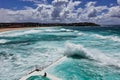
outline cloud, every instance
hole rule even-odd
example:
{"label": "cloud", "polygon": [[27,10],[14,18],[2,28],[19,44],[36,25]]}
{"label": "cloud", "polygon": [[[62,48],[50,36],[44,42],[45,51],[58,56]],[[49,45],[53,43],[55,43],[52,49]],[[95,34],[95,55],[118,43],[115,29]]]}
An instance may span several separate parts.
{"label": "cloud", "polygon": [[89,2],[85,5],[86,7],[85,8],[81,10],[81,14],[78,15],[80,15],[79,18],[83,20],[83,19],[87,21],[91,21],[91,19],[94,20],[95,19],[96,21],[97,16],[101,15],[101,14],[104,12],[102,11],[107,9],[107,6],[95,6],[96,4],[96,2]]}
{"label": "cloud", "polygon": [[93,1],[89,2],[84,6],[89,7],[93,6],[97,3],[95,2],[91,2]]}
{"label": "cloud", "polygon": [[117,0],[117,2],[120,6],[120,0]]}
{"label": "cloud", "polygon": [[41,3],[46,3],[48,1],[46,0],[21,0],[19,1],[28,2],[32,2],[36,4]]}
{"label": "cloud", "polygon": [[[77,6],[82,2],[78,1],[74,1],[70,0],[71,1],[65,0],[54,0],[52,3],[52,4],[54,8],[53,13],[52,11],[52,16],[53,20],[60,21],[64,22],[67,21],[68,22],[72,20],[74,17],[75,19],[77,15],[73,12],[75,12],[75,6]],[[66,21],[64,21],[64,20],[65,20]]]}
{"label": "cloud", "polygon": [[[51,22],[84,22],[93,22],[103,24],[119,24],[120,20],[120,6],[113,6],[109,7],[105,6],[96,6],[97,2],[90,2],[86,3],[85,7],[80,7],[81,3],[82,3],[81,1],[67,0],[53,0],[51,3],[47,4],[46,5],[47,1],[45,0],[21,0],[24,1],[29,1],[34,2],[37,6],[38,7],[34,8],[26,6],[25,7],[23,10],[17,10],[5,9],[1,8],[0,11],[0,22],[46,22],[44,23]],[[35,1],[43,1],[46,3],[41,2],[39,3]]]}
{"label": "cloud", "polygon": [[86,7],[82,9],[80,15],[79,13],[79,17],[80,21],[84,21],[93,22],[101,24],[119,24],[120,20],[119,15],[120,17],[120,6],[106,7],[108,6],[96,6],[96,2],[89,2],[85,5]]}
{"label": "cloud", "polygon": [[89,17],[96,17],[97,15],[97,13],[96,9],[93,9],[89,11],[88,16]]}
{"label": "cloud", "polygon": [[15,10],[17,11],[6,9],[0,9],[0,11],[2,14],[0,16],[0,22],[43,22],[44,21],[49,22],[51,19],[51,13],[50,15],[51,8],[50,10],[51,6],[50,6],[41,5],[36,8],[37,9],[29,8],[28,7],[24,10]]}
{"label": "cloud", "polygon": [[120,18],[120,6],[113,6],[115,7],[111,7],[109,10],[109,14],[111,17],[115,17]]}

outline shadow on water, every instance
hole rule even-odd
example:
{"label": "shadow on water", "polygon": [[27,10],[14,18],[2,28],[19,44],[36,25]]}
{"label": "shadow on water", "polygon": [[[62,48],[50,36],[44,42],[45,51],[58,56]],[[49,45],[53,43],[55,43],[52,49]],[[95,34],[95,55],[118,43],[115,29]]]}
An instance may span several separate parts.
{"label": "shadow on water", "polygon": [[69,58],[78,59],[89,59],[86,57],[81,55],[75,54],[74,55],[70,55],[66,56]]}
{"label": "shadow on water", "polygon": [[91,58],[88,58],[88,57],[76,54],[72,54],[74,55],[69,55],[66,57],[74,59],[81,59],[79,60],[84,59],[93,61],[97,61]]}

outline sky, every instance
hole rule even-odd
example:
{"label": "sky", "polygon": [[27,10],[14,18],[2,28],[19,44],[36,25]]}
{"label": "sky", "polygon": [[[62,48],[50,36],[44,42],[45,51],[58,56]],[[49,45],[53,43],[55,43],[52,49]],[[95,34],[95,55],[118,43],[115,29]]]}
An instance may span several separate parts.
{"label": "sky", "polygon": [[54,22],[61,23],[67,23],[84,22],[92,22],[100,24],[120,24],[120,0],[0,0],[0,22],[31,22],[48,23],[56,23]]}

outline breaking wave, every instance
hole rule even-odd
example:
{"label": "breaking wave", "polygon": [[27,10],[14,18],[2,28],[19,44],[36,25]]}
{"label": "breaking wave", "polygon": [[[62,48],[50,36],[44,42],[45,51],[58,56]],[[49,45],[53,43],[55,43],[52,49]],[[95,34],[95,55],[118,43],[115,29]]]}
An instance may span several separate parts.
{"label": "breaking wave", "polygon": [[57,29],[59,30],[53,29],[36,29],[21,31],[23,30],[17,31],[10,31],[2,33],[0,33],[0,37],[13,37],[25,35],[32,34],[34,34],[42,32],[72,32],[74,30],[67,29],[61,28],[63,29]]}
{"label": "breaking wave", "polygon": [[9,33],[11,32],[0,34],[0,37],[13,37],[20,36],[28,34],[38,33],[42,31],[40,30],[26,30],[28,31],[21,32],[17,32]]}
{"label": "breaking wave", "polygon": [[94,36],[98,38],[105,39],[109,39],[115,41],[120,42],[120,38],[117,36],[104,36],[96,34]]}
{"label": "breaking wave", "polygon": [[94,60],[100,64],[105,65],[111,66],[120,67],[120,61],[111,57],[107,55],[106,55],[98,50],[94,49],[90,49],[86,48],[82,45],[78,44],[74,44],[69,42],[67,42],[65,46],[66,46],[66,51],[65,49],[64,55],[68,57],[76,58],[79,59],[77,58],[82,59],[87,59]]}

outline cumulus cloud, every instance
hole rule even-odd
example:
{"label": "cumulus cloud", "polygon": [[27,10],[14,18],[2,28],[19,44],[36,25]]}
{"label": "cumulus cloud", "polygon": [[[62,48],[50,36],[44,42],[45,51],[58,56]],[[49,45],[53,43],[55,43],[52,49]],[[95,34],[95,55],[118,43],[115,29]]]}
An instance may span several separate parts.
{"label": "cumulus cloud", "polygon": [[117,2],[120,6],[120,0],[117,0]]}
{"label": "cumulus cloud", "polygon": [[111,7],[109,10],[111,11],[109,11],[109,15],[112,17],[115,17],[120,18],[120,6],[113,6],[115,7]]}
{"label": "cumulus cloud", "polygon": [[89,7],[93,6],[97,3],[95,2],[89,2],[84,6]]}
{"label": "cumulus cloud", "polygon": [[7,9],[0,9],[0,22],[5,22],[3,21],[9,22],[14,20],[10,17],[9,13],[11,12],[11,11]]}
{"label": "cumulus cloud", "polygon": [[89,17],[96,17],[97,15],[97,13],[96,9],[93,9],[89,11],[88,16]]}
{"label": "cumulus cloud", "polygon": [[[29,1],[34,2],[37,6],[36,8],[28,7],[26,5],[24,10],[18,10],[4,9],[0,9],[0,22],[88,22],[94,22],[102,24],[107,23],[115,23],[115,24],[120,22],[120,6],[113,6],[109,7],[105,6],[96,6],[97,2],[90,2],[86,3],[85,7],[80,7],[81,3],[81,1],[67,0],[54,0],[50,3],[52,4],[46,4],[47,2],[47,0],[21,0],[24,1]],[[44,2],[39,2],[39,1],[43,1]],[[119,0],[118,1],[119,3]]]}
{"label": "cumulus cloud", "polygon": [[55,0],[52,2],[54,9],[52,13],[52,18],[55,20],[59,21],[59,20],[64,22],[64,20],[68,21],[69,23],[68,19],[69,20],[71,21],[72,19],[77,17],[77,14],[73,12],[75,12],[75,6],[77,6],[82,2],[78,1],[74,1],[74,2],[71,0],[70,1],[66,0]]}

